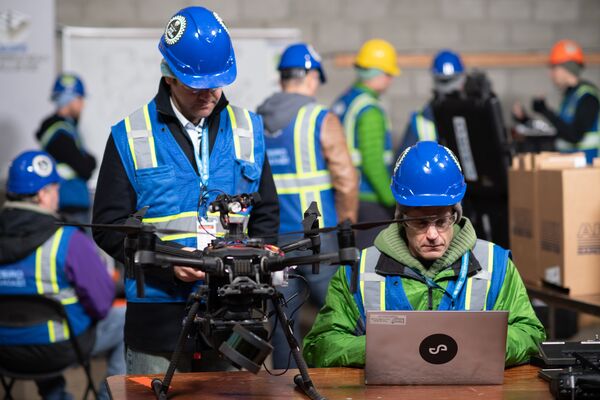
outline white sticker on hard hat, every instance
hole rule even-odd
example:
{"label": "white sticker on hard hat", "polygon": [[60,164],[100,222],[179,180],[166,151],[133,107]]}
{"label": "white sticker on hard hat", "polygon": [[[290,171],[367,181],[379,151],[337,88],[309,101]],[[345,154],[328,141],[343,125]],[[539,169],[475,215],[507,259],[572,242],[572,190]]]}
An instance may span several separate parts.
{"label": "white sticker on hard hat", "polygon": [[44,178],[51,175],[53,169],[53,165],[51,160],[48,156],[44,155],[38,155],[33,158],[32,163],[32,167],[34,172],[39,176]]}
{"label": "white sticker on hard hat", "polygon": [[411,147],[409,147],[405,149],[398,158],[398,159],[394,168],[394,175],[397,171],[397,170],[408,153],[410,151]]}
{"label": "white sticker on hard hat", "polygon": [[313,58],[314,59],[318,62],[321,62],[321,58],[320,56],[312,46],[313,45],[308,45],[307,47],[308,51]]}
{"label": "white sticker on hard hat", "polygon": [[180,15],[176,15],[169,21],[165,29],[164,38],[165,36],[165,41],[168,45],[172,45],[178,42],[181,37],[185,31],[187,24],[185,17]]}
{"label": "white sticker on hard hat", "polygon": [[216,12],[213,12],[213,14],[216,20],[218,21],[225,31],[229,34],[228,28],[226,26],[223,21],[220,17]]}

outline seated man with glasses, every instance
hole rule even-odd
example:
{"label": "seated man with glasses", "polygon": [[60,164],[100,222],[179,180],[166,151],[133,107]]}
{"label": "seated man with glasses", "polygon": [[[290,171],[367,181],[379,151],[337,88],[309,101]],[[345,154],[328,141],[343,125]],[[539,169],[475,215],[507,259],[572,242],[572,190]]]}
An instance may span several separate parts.
{"label": "seated man with glasses", "polygon": [[[434,142],[423,141],[407,149],[399,156],[390,187],[397,202],[396,216],[405,222],[392,224],[378,235],[373,246],[363,250],[360,259],[359,290],[354,294],[349,290],[351,273],[350,267],[341,267],[331,281],[324,307],[320,311],[313,327],[304,340],[304,355],[310,367],[350,366],[363,367],[365,362],[365,311],[394,310],[509,310],[505,364],[512,365],[526,362],[537,350],[537,343],[545,338],[544,328],[535,315],[522,281],[510,257],[510,252],[492,243],[478,239],[470,221],[462,215],[461,201],[466,191],[466,185],[458,160],[449,149]],[[368,281],[380,281],[385,278],[385,301],[380,301],[379,285],[371,292]]]}

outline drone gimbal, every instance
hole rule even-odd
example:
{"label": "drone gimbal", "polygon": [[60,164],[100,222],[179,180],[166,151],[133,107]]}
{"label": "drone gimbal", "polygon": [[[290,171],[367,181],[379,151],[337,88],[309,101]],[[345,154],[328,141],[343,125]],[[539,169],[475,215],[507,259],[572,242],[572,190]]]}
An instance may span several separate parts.
{"label": "drone gimbal", "polygon": [[[155,379],[151,385],[158,399],[165,399],[183,348],[194,327],[206,342],[216,349],[235,366],[257,373],[273,347],[266,341],[267,306],[270,300],[277,319],[285,334],[292,354],[301,373],[293,379],[299,387],[310,399],[323,399],[314,386],[308,373],[308,369],[283,307],[285,300],[275,287],[273,280],[286,281],[288,267],[302,265],[312,265],[312,273],[319,273],[320,264],[349,265],[353,267],[352,291],[356,290],[358,251],[354,246],[354,236],[349,220],[338,227],[339,252],[320,254],[319,212],[314,201],[304,214],[302,238],[279,248],[265,243],[262,238],[248,238],[243,231],[243,224],[230,219],[229,214],[242,212],[259,200],[258,194],[245,194],[234,196],[221,194],[209,205],[209,212],[219,212],[219,221],[226,231],[225,236],[216,238],[202,251],[186,251],[166,245],[157,240],[155,227],[140,223],[145,209],[139,212],[125,223],[139,228],[126,239],[126,252],[133,256],[129,263],[135,273],[139,298],[144,296],[144,271],[150,268],[168,268],[174,265],[195,268],[206,273],[205,281],[190,295],[186,317],[167,371],[163,379]],[[294,250],[312,250],[312,255],[286,257],[285,253]]]}

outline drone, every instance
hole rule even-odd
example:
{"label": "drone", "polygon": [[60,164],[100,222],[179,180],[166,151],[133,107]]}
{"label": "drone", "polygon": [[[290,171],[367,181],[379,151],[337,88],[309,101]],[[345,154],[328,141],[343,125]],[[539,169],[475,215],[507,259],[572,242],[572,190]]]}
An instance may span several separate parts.
{"label": "drone", "polygon": [[[226,233],[224,237],[216,237],[202,250],[188,251],[168,246],[157,240],[157,233],[171,234],[188,233],[177,230],[163,229],[141,222],[149,207],[144,207],[132,215],[122,225],[100,224],[67,224],[79,226],[120,231],[125,233],[126,272],[135,278],[138,297],[144,297],[144,272],[153,268],[170,268],[174,265],[191,267],[205,272],[205,279],[189,297],[186,316],[167,370],[163,379],[152,380],[152,388],[158,400],[167,399],[168,390],[186,342],[195,331],[234,366],[257,374],[273,347],[267,342],[268,302],[272,304],[277,320],[282,328],[299,371],[294,380],[299,389],[311,399],[325,399],[316,389],[311,379],[290,322],[283,309],[286,300],[276,287],[288,280],[288,268],[293,266],[312,265],[312,273],[317,274],[322,264],[351,266],[350,290],[355,293],[357,289],[359,251],[355,246],[353,229],[366,229],[407,220],[403,219],[352,224],[347,220],[334,227],[319,228],[320,215],[316,202],[312,202],[304,214],[301,232],[290,232],[303,237],[279,247],[265,243],[264,238],[250,238],[244,232],[242,223],[229,219],[229,214],[244,211],[261,200],[258,193],[235,195],[220,194],[209,206],[209,212],[219,213],[219,219]],[[320,234],[337,231],[338,252],[320,253]],[[294,256],[285,256],[293,250],[310,250],[313,254]]]}

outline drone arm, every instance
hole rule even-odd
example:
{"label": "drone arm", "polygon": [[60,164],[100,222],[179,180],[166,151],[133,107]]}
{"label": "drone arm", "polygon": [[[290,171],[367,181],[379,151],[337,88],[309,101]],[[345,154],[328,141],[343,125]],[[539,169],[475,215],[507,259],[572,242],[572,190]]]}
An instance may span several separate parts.
{"label": "drone arm", "polygon": [[288,252],[299,249],[305,247],[310,246],[312,242],[311,238],[304,238],[294,242],[293,242],[280,246],[280,250],[284,252]]}

